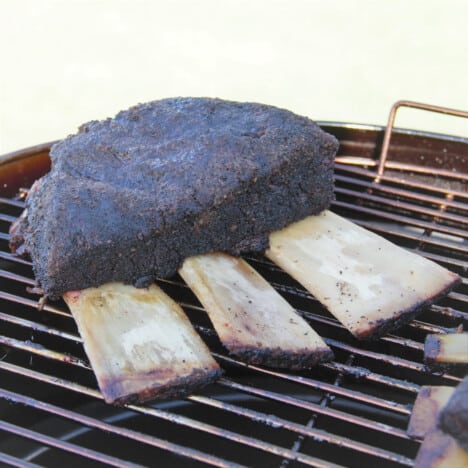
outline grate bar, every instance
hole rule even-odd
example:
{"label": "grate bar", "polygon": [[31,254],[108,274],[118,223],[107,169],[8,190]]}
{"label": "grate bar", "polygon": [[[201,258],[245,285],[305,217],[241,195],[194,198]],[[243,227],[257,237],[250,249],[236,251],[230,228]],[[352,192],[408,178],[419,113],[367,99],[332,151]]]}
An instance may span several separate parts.
{"label": "grate bar", "polygon": [[[427,167],[398,162],[386,162],[386,169],[395,170],[405,172],[434,175],[440,177],[464,180],[464,175],[450,170],[434,168],[435,167]],[[378,163],[374,159],[358,156],[347,155],[345,156],[337,156],[335,160],[337,164],[365,166],[370,167],[377,167]]]}
{"label": "grate bar", "polygon": [[0,452],[0,462],[4,464],[6,466],[12,466],[18,468],[40,468],[40,465],[26,461],[2,452]]}
{"label": "grate bar", "polygon": [[407,199],[423,202],[433,205],[440,205],[463,211],[468,211],[468,208],[466,204],[454,201],[445,197],[437,197],[429,195],[424,195],[420,193],[416,192],[375,183],[374,181],[367,182],[363,180],[336,174],[334,180],[362,187],[368,191],[370,190],[397,196]]}
{"label": "grate bar", "polygon": [[[353,366],[348,366],[345,364],[334,362],[320,364],[320,366],[337,372],[341,372],[355,379],[365,379],[392,387],[402,389],[412,393],[418,393],[420,386],[416,384],[412,384],[406,381],[375,373],[363,367]],[[216,357],[236,364],[258,370],[255,366],[246,364],[242,362],[217,353],[211,353]],[[210,330],[196,325],[196,329],[206,334],[215,334]],[[442,377],[458,381],[461,380],[457,377],[446,374],[441,374]],[[421,367],[426,371],[425,365]],[[386,358],[393,358],[393,357],[386,356]],[[327,337],[323,339],[327,342]],[[407,362],[411,364],[411,360]],[[285,377],[284,373],[281,377]],[[394,359],[399,360],[396,357]]]}
{"label": "grate bar", "polygon": [[[154,408],[137,405],[125,405],[126,408],[134,411],[205,432],[235,442],[288,459],[297,461],[311,466],[324,467],[337,467],[338,465],[320,460],[316,458],[307,455],[294,453],[293,451],[281,447],[230,431],[180,415],[161,410]],[[15,371],[19,370],[20,375],[26,375],[33,376],[39,380],[57,385],[61,387],[79,392],[102,400],[102,395],[96,390],[92,389],[64,380],[38,373],[29,369],[22,369],[10,364],[6,363],[0,361],[0,368],[8,368]],[[24,396],[18,395],[16,401],[27,405],[29,400],[34,402],[34,407],[41,409],[43,408],[54,414],[65,417],[89,426],[92,418],[61,408]],[[109,427],[117,429],[116,427],[94,419],[94,428],[96,424],[109,426],[104,430],[109,431]],[[0,389],[0,398],[5,391]]]}
{"label": "grate bar", "polygon": [[[452,243],[445,242],[439,239],[424,236],[422,232],[420,235],[412,234],[401,230],[393,229],[364,221],[358,221],[355,223],[370,230],[381,233],[385,235],[388,234],[399,237],[401,239],[407,239],[415,241],[419,243],[423,243],[431,247],[437,247],[464,253],[466,252],[466,247]],[[447,259],[447,263],[452,263],[453,261],[457,262],[457,258],[452,260]],[[425,252],[417,250],[418,254],[425,256]],[[352,221],[355,222],[355,219],[348,218]],[[462,267],[465,262],[461,265]]]}
{"label": "grate bar", "polygon": [[[441,220],[451,221],[462,224],[467,224],[468,222],[467,218],[449,212],[437,210],[418,205],[386,198],[371,194],[343,188],[335,187],[335,193],[354,197],[360,200],[364,200],[378,203],[384,205],[406,210],[412,212],[426,215],[436,217]],[[443,204],[442,199],[440,204]]]}
{"label": "grate bar", "polygon": [[10,223],[14,223],[12,222],[16,221],[17,217],[12,216],[4,213],[0,213],[0,221],[4,221]]}
{"label": "grate bar", "polygon": [[[116,467],[121,467],[124,465],[129,467],[142,467],[142,465],[137,464],[126,461],[83,447],[77,445],[63,440],[54,438],[26,428],[17,426],[13,424],[4,421],[0,421],[0,430],[52,447],[72,453],[88,459],[94,460],[103,463]],[[4,391],[0,389],[0,397],[6,398],[2,395]]]}
{"label": "grate bar", "polygon": [[43,325],[42,324],[25,319],[20,318],[20,317],[0,312],[0,320],[30,329],[36,331],[59,337],[73,342],[82,343],[82,339],[80,336],[71,334],[54,328]]}
{"label": "grate bar", "polygon": [[32,266],[31,262],[24,259],[8,252],[0,251],[0,257],[1,259],[10,261],[14,263],[20,263],[25,265]]}
{"label": "grate bar", "polygon": [[244,363],[233,358],[215,353],[212,353],[216,358],[237,366],[247,368],[255,371],[259,373],[280,378],[285,380],[290,381],[310,387],[316,390],[329,393],[378,407],[388,409],[403,414],[408,415],[412,412],[409,406],[400,404],[391,400],[387,400],[369,395],[356,391],[333,385],[306,377],[281,372]]}
{"label": "grate bar", "polygon": [[23,201],[21,201],[9,198],[4,197],[0,197],[0,204],[3,204],[12,206],[20,208],[24,208],[25,204]]}
{"label": "grate bar", "polygon": [[[449,195],[461,198],[468,198],[468,193],[461,191],[450,189],[440,188],[436,186],[404,178],[400,178],[393,175],[390,176],[382,175],[379,178],[380,182],[388,182],[394,184],[399,184],[405,187],[410,187],[416,189],[437,193],[439,193],[445,196]],[[357,175],[366,177],[375,181],[375,172],[359,167],[343,164],[339,161],[335,163],[335,170],[340,170]],[[368,163],[374,161],[366,158],[363,162]],[[430,175],[434,174],[431,170]],[[375,165],[367,164],[375,167]],[[463,178],[467,176],[464,174]],[[366,165],[365,163],[360,165]]]}
{"label": "grate bar", "polygon": [[412,320],[414,321],[407,323],[410,328],[418,329],[417,330],[429,333],[449,333],[454,332],[455,328],[449,328],[437,325],[435,325],[424,322],[417,320]]}
{"label": "grate bar", "polygon": [[22,367],[5,361],[0,361],[0,369],[38,381],[49,384],[84,395],[95,398],[103,398],[97,390],[86,387],[71,381],[66,380],[53,376],[47,375],[29,368]]}
{"label": "grate bar", "polygon": [[[306,438],[304,435],[299,435],[294,442],[292,449],[296,451],[300,451]],[[329,393],[325,393],[327,394],[321,396],[319,403],[321,407],[325,408],[329,406],[332,400],[332,398]],[[308,428],[312,428],[316,427],[317,420],[319,419],[318,414],[314,413],[311,417],[307,417],[308,421],[306,425]],[[340,372],[334,379],[334,385],[340,386],[342,381],[343,376]],[[279,468],[286,468],[289,464],[289,460],[283,460]],[[354,358],[351,354],[348,358],[347,362],[349,361],[351,364]]]}
{"label": "grate bar", "polygon": [[[324,341],[331,346],[341,349],[353,354],[359,355],[389,364],[396,367],[404,368],[421,373],[426,373],[427,369],[425,365],[397,357],[362,349],[343,343],[333,339],[324,338]],[[458,383],[462,380],[458,377],[447,374],[442,374],[441,376],[446,379]],[[413,388],[409,391],[419,391],[419,386],[410,386],[406,387],[405,381],[399,381],[402,383],[397,387],[404,389]],[[391,379],[395,381],[397,379]]]}
{"label": "grate bar", "polygon": [[88,363],[79,358],[59,352],[47,349],[41,344],[30,341],[23,341],[1,335],[0,336],[0,344],[7,346],[49,359],[75,365],[82,368],[90,370],[91,368]]}
{"label": "grate bar", "polygon": [[310,466],[319,467],[339,466],[332,463],[327,462],[305,454],[297,453],[292,450],[274,445],[260,440],[224,429],[219,428],[215,426],[177,414],[171,413],[151,407],[146,407],[134,405],[127,405],[126,407],[135,411],[174,423],[178,424],[235,442],[260,450],[267,452],[286,459],[303,463]]}
{"label": "grate bar", "polygon": [[418,393],[420,389],[419,385],[399,379],[375,373],[368,370],[362,367],[352,366],[341,363],[324,363],[322,366],[342,373],[358,380],[363,379],[376,383],[382,384],[388,387],[398,388],[398,389],[413,393]]}
{"label": "grate bar", "polygon": [[22,275],[20,275],[1,269],[0,270],[0,277],[10,280],[30,285],[35,285],[35,281],[34,280],[29,278]]}
{"label": "grate bar", "polygon": [[[39,309],[40,305],[39,302],[9,293],[0,290],[0,298],[8,301],[20,304],[37,309]],[[53,306],[49,304],[45,304],[42,308],[43,311],[51,312],[51,313],[72,319],[71,314]]]}
{"label": "grate bar", "polygon": [[[358,416],[328,407],[324,407],[319,404],[314,403],[286,395],[235,382],[223,376],[218,383],[228,388],[244,392],[253,395],[304,409],[311,412],[361,426],[373,430],[385,433],[403,439],[410,440],[409,436],[403,430]],[[279,423],[283,424],[285,421],[268,414],[268,417],[274,418],[266,422],[274,427]],[[224,403],[216,401],[215,405],[224,405]],[[254,413],[251,418],[255,419],[256,415]],[[229,410],[235,411],[237,406]]]}
{"label": "grate bar", "polygon": [[452,258],[447,257],[440,255],[424,251],[413,249],[406,249],[422,256],[437,262],[459,267],[465,270],[468,270],[468,262]]}
{"label": "grate bar", "polygon": [[[27,376],[41,381],[50,383],[94,397],[102,399],[102,397],[98,391],[67,381],[36,372],[31,369],[26,369],[4,362],[0,362],[0,368],[12,371],[21,375]],[[189,419],[183,416],[169,414],[164,411],[133,405],[127,405],[127,408],[146,414],[151,414],[157,417],[166,419],[172,422],[180,423],[186,425],[187,421],[197,426],[201,423]],[[402,436],[402,432],[395,428],[390,429],[391,433],[387,431],[390,426],[382,425],[368,421],[361,417],[363,425],[369,426],[369,422],[375,429],[376,425],[380,426],[378,430],[385,431],[396,436]],[[346,390],[329,384],[320,383],[323,390],[328,391],[330,386],[335,393],[349,393]],[[410,410],[402,405],[398,405],[391,401],[388,409],[394,410],[404,408],[403,413],[409,414]],[[306,406],[312,411],[318,412],[322,410],[316,408],[313,404],[300,401],[302,407]],[[253,394],[256,390],[251,387],[247,387],[243,390]],[[286,458],[291,459],[291,453],[279,453]],[[222,379],[222,383],[229,386],[232,384],[229,380]],[[328,409],[333,414],[337,414],[338,410]],[[355,418],[351,415],[347,415],[349,421]],[[235,439],[240,435],[231,434]],[[270,397],[274,397],[274,393],[270,392]],[[288,402],[290,397],[285,397]],[[325,435],[321,433],[321,438]],[[330,438],[335,436],[326,436]],[[338,444],[341,445],[341,440]]]}
{"label": "grate bar", "polygon": [[[355,348],[340,342],[322,336],[325,342],[334,346],[343,348],[347,346],[346,351],[356,354],[360,354],[372,358],[377,361],[382,361],[386,363],[390,363],[395,366],[406,367],[420,371],[427,371],[426,367],[417,363],[396,357],[381,354]],[[403,381],[375,373],[367,369],[365,371],[359,372],[355,366],[349,366],[346,370],[347,374],[355,377],[359,374],[363,378],[386,384],[388,386],[396,387],[402,389],[412,392],[418,392],[420,387],[416,385],[412,386],[405,381]],[[423,349],[423,345],[408,339],[390,336],[390,341],[405,346],[409,343],[411,348],[419,350]],[[213,335],[212,330],[196,325],[196,329],[202,333],[209,335]],[[200,307],[184,303],[180,303],[183,307],[202,311],[204,310]],[[444,373],[443,377],[457,381],[460,380],[458,378]],[[435,330],[435,332],[440,332],[440,327],[434,327],[430,326],[428,330]],[[213,352],[212,355],[222,358],[226,357]],[[321,364],[322,367],[337,365],[338,364]],[[447,333],[453,330],[443,328],[443,333]],[[356,352],[348,350],[353,349],[357,350]]]}
{"label": "grate bar", "polygon": [[[396,236],[403,239],[407,239],[415,241],[419,243],[423,242],[427,245],[437,247],[464,252],[466,251],[466,247],[452,243],[443,242],[442,240],[429,237],[427,237],[422,233],[419,235],[412,234],[401,230],[393,229],[387,226],[383,226],[369,222],[348,218],[352,221],[361,226],[373,231],[389,235]],[[438,260],[446,263],[461,267],[465,269],[467,268],[467,262],[438,255]],[[426,257],[430,258],[435,254],[413,249],[407,249]]]}
{"label": "grate bar", "polygon": [[[241,465],[227,461],[200,451],[151,436],[129,429],[113,425],[103,421],[87,416],[44,402],[6,390],[0,389],[0,397],[24,405],[41,410],[86,426],[139,442],[147,444],[154,447],[169,451],[173,453],[218,467],[229,468],[240,467]],[[97,391],[88,391],[87,394],[96,398],[102,398]]]}
{"label": "grate bar", "polygon": [[439,314],[453,318],[455,318],[463,320],[468,321],[468,313],[454,309],[449,307],[445,307],[436,305],[431,305],[430,310]]}
{"label": "grate bar", "polygon": [[408,338],[403,338],[393,335],[387,335],[379,339],[382,341],[391,343],[396,344],[405,348],[409,348],[414,350],[423,352],[424,348],[424,344],[413,340]]}
{"label": "grate bar", "polygon": [[[210,398],[195,395],[188,398],[190,400],[242,416],[246,417],[255,421],[277,428],[283,428],[314,439],[323,442],[328,442],[343,447],[358,451],[362,453],[405,465],[412,466],[412,460],[389,451],[381,449],[343,437],[335,435],[331,435],[325,431],[309,427],[279,418],[271,415],[267,415],[247,408],[242,408],[232,404],[218,401]],[[322,412],[326,414],[326,408],[322,408]],[[241,391],[246,390],[240,386]],[[303,408],[308,405],[304,405]]]}
{"label": "grate bar", "polygon": [[[295,309],[303,318],[313,322],[318,322],[344,330],[346,329],[340,322],[333,318],[326,317],[306,311]],[[423,344],[408,338],[399,337],[391,334],[380,337],[380,341],[385,341],[394,343],[406,348],[410,348],[416,350],[423,350]],[[414,321],[407,325],[420,330],[430,331],[432,333],[447,333],[455,330],[439,326],[435,326],[412,320]]]}
{"label": "grate bar", "polygon": [[[91,368],[88,363],[76,357],[47,349],[38,343],[33,343],[29,341],[22,341],[0,335],[0,344],[2,344],[50,359],[78,366],[90,370]],[[424,365],[393,356],[384,355],[370,351],[357,348],[328,338],[324,338],[325,342],[330,345],[344,350],[351,353],[383,361],[394,366],[407,368],[421,372],[428,372]],[[372,381],[381,383],[393,387],[416,393],[419,391],[419,386],[401,380],[378,374],[366,369],[365,371],[360,373],[356,371],[356,367],[350,366],[346,368],[344,364],[340,364],[340,371],[345,370],[347,374],[356,377],[358,373],[360,377]],[[460,378],[446,374],[442,374],[442,377],[455,382],[460,382]],[[214,356],[222,359],[231,361],[231,359],[217,353],[213,353]],[[196,327],[199,329],[205,327]],[[279,375],[285,376],[284,373]]]}
{"label": "grate bar", "polygon": [[9,234],[8,234],[1,232],[0,233],[0,239],[2,240],[9,241],[10,239],[10,238]]}
{"label": "grate bar", "polygon": [[[420,386],[416,384],[412,384],[402,380],[375,373],[364,367],[350,366],[340,363],[332,362],[328,363],[320,364],[320,366],[339,372],[342,372],[354,378],[365,379],[376,382],[378,382],[390,387],[402,389],[416,394],[419,390]],[[244,363],[220,354],[218,353],[211,353],[216,357],[231,362],[235,362],[242,366]],[[196,330],[209,334],[214,332],[204,327],[196,326]],[[447,378],[459,381],[459,378],[446,374],[441,374],[441,376]],[[389,356],[384,356],[385,361],[387,362],[388,358],[398,360],[401,358]],[[257,370],[260,369],[252,365],[245,364],[246,367]],[[327,338],[323,337],[324,341],[327,342]],[[407,361],[411,364],[417,364],[410,361]],[[421,367],[426,371],[426,366]]]}
{"label": "grate bar", "polygon": [[[450,298],[459,301],[463,302],[468,303],[468,296],[467,296],[460,293],[452,292],[447,296]],[[468,313],[467,316],[468,318]]]}
{"label": "grate bar", "polygon": [[[142,407],[135,405],[129,405],[126,407],[146,414],[150,413],[155,416],[196,429],[216,435],[260,449],[291,460],[297,460],[307,464],[315,465],[311,461],[308,456],[275,446],[271,444],[253,439],[249,437],[227,431],[208,424],[197,421],[181,416],[168,413],[164,411]],[[12,339],[6,339],[0,335],[0,343],[10,345],[11,340],[14,347],[47,357],[53,359],[77,365],[90,369],[88,365],[77,358],[65,355],[48,350],[44,351],[43,347],[34,343],[32,351],[30,344]],[[320,437],[328,442],[351,448],[354,442],[343,440],[338,436],[321,434]],[[354,446],[354,449],[366,453],[373,449],[371,446],[367,447],[360,447]],[[375,455],[380,457],[387,456],[383,452],[375,453]]]}
{"label": "grate bar", "polygon": [[[421,228],[426,230],[439,232],[464,239],[468,238],[468,232],[463,230],[424,221],[417,220],[404,216],[386,212],[379,210],[362,206],[357,206],[348,202],[338,201],[334,201],[333,205],[376,216],[380,218],[387,219],[397,223]],[[468,251],[468,246],[461,249],[464,252]],[[451,248],[454,248],[451,243]]]}

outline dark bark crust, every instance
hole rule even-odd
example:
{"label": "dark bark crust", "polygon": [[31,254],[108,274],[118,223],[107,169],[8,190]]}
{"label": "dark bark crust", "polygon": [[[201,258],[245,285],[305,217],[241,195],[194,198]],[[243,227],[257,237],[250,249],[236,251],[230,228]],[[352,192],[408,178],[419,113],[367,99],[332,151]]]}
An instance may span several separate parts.
{"label": "dark bark crust", "polygon": [[27,200],[27,216],[15,225],[12,248],[26,250],[31,255],[37,282],[52,300],[67,291],[81,289],[113,281],[120,281],[141,287],[150,284],[155,278],[171,276],[188,256],[215,251],[235,253],[264,250],[268,233],[328,208],[333,196],[333,160],[339,143],[334,137],[324,132],[311,120],[274,107],[251,103],[239,103],[207,98],[175,98],[139,105],[118,114],[115,118],[83,125],[78,133],[53,146],[51,151],[52,169],[31,191]]}

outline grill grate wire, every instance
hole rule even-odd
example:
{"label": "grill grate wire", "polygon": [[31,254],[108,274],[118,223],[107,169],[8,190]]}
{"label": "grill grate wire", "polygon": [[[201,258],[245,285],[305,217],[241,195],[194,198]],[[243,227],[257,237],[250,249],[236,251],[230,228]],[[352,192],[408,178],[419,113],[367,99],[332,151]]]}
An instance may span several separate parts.
{"label": "grill grate wire", "polygon": [[[136,466],[157,458],[165,461],[165,466],[205,465],[220,466],[260,465],[269,466],[360,466],[365,462],[391,466],[412,466],[420,441],[409,439],[405,431],[412,405],[422,384],[457,385],[462,376],[455,373],[430,373],[422,363],[423,343],[426,333],[447,333],[467,324],[467,234],[468,194],[383,174],[376,183],[373,169],[350,164],[336,163],[337,200],[331,209],[401,245],[434,260],[464,276],[463,282],[441,302],[426,309],[418,319],[376,342],[359,343],[308,293],[263,256],[246,257],[324,338],[335,352],[336,360],[305,372],[291,373],[246,364],[227,354],[220,344],[200,305],[179,277],[159,281],[161,287],[180,303],[226,373],[217,383],[197,394],[177,402],[128,405],[120,410],[103,403],[72,318],[63,303],[46,304],[39,312],[37,296],[27,293],[26,287],[34,284],[30,262],[11,255],[8,250],[8,226],[21,212],[23,202],[7,198],[0,198],[0,401],[7,408],[14,404],[15,411],[9,411],[0,425],[0,461],[7,465],[35,466],[47,453],[58,454],[75,463],[86,460],[92,466]],[[40,424],[31,423],[31,413],[38,419],[70,424],[73,430],[60,435]],[[12,450],[21,440],[32,444],[27,455]]]}

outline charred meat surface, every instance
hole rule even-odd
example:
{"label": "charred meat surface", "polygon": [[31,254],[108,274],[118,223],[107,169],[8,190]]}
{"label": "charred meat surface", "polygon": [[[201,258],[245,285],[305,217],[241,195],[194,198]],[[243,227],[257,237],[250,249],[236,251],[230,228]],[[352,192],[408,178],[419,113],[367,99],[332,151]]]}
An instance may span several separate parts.
{"label": "charred meat surface", "polygon": [[[172,98],[140,105],[119,113],[115,118],[83,124],[78,133],[53,146],[51,151],[52,169],[36,186],[27,199],[27,215],[15,227],[13,250],[27,251],[31,256],[37,281],[49,297],[57,298],[66,291],[81,289],[115,281],[146,287],[156,278],[171,276],[188,256],[214,251],[237,252],[264,249],[268,246],[268,234],[308,215],[318,213],[329,206],[333,196],[333,159],[338,146],[337,140],[323,131],[311,120],[281,109],[254,103],[239,103],[207,98]],[[25,246],[17,245],[23,237]]]}
{"label": "charred meat surface", "polygon": [[460,383],[451,396],[448,402],[442,410],[439,419],[439,425],[442,430],[455,438],[465,451],[468,451],[468,377],[464,377],[466,378]]}

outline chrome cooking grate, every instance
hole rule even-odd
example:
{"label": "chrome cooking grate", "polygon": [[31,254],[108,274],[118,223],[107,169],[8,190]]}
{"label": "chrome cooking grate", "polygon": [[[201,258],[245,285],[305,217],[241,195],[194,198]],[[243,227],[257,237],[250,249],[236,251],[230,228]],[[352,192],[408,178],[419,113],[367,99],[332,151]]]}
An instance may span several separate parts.
{"label": "chrome cooking grate", "polygon": [[[420,442],[409,439],[405,432],[413,402],[421,385],[457,385],[462,375],[429,373],[422,362],[424,339],[427,333],[445,333],[467,324],[468,279],[464,277],[462,283],[442,301],[426,309],[419,317],[395,333],[371,343],[358,343],[309,293],[261,255],[246,258],[311,324],[334,350],[336,360],[307,371],[292,373],[247,365],[228,355],[218,341],[208,320],[196,298],[179,277],[160,281],[160,286],[182,305],[226,373],[217,383],[183,400],[115,408],[103,402],[71,316],[63,302],[47,303],[42,311],[37,311],[38,297],[27,292],[25,287],[34,285],[30,262],[10,255],[8,248],[8,226],[22,210],[23,202],[9,198],[0,198],[0,462],[15,466],[63,466],[66,462],[73,466],[86,462],[88,466],[130,466],[134,465],[193,466],[208,464],[216,466],[347,466],[412,466]],[[371,146],[347,137],[344,127],[331,125],[326,129],[341,136],[342,150],[336,165],[336,200],[333,210],[405,247],[436,261],[466,277],[468,245],[468,197],[465,180],[457,172],[450,182],[457,182],[455,188],[439,188],[444,184],[431,185],[413,175],[425,169],[420,166],[396,167],[398,174],[383,173],[376,181],[375,163],[364,157]],[[436,176],[450,176],[450,171],[442,169]]]}

